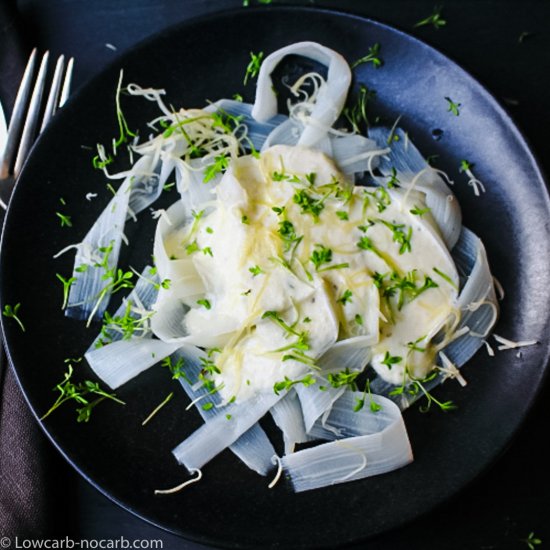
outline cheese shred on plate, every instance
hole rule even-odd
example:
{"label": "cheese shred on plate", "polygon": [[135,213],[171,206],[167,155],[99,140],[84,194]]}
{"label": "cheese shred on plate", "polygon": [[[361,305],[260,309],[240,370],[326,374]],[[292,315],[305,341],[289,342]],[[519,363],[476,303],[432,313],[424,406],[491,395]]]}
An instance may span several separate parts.
{"label": "cheese shred on plate", "polygon": [[[351,81],[350,65],[337,53],[317,43],[303,41],[270,54],[261,65],[254,104],[223,99],[202,109],[171,111],[162,102],[163,91],[128,85],[127,92],[158,103],[162,115],[152,125],[160,130],[146,142],[131,145],[137,160],[128,172],[108,174],[105,149],[100,150],[100,164],[108,177],[123,180],[114,197],[78,248],[66,314],[83,319],[105,318],[102,330],[86,354],[90,367],[113,390],[159,362],[170,367],[205,423],[172,451],[176,459],[200,479],[203,467],[227,447],[258,474],[287,478],[297,492],[372,476],[405,466],[413,457],[401,411],[421,397],[447,411],[454,404],[438,400],[431,390],[447,377],[466,383],[459,370],[483,344],[499,314],[493,281],[482,242],[461,223],[460,207],[440,172],[430,167],[401,128],[372,127],[366,137],[339,122]],[[152,205],[168,181],[174,179],[180,197],[167,211],[155,211],[154,266],[144,267],[134,288],[113,315],[105,314],[111,295],[122,287],[117,263],[126,221]],[[327,79],[316,73],[307,73],[292,86],[288,114],[279,114],[270,72],[289,54],[302,55],[328,67]],[[285,454],[279,457],[258,420],[270,413],[283,435]],[[320,442],[304,450],[298,444]]]}

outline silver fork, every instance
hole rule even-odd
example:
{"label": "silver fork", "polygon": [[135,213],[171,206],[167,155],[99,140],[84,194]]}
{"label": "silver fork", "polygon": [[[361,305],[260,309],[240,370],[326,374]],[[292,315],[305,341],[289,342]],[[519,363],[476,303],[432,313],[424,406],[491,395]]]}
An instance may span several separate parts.
{"label": "silver fork", "polygon": [[36,49],[34,49],[29,58],[19,89],[15,102],[9,126],[6,144],[3,155],[0,161],[0,206],[5,210],[22,166],[36,137],[41,133],[57,109],[63,105],[69,95],[74,61],[70,59],[65,68],[65,56],[60,56],[57,60],[45,106],[43,101],[43,97],[48,77],[49,52],[45,53],[39,63],[38,72],[36,68],[38,62]]}
{"label": "silver fork", "polygon": [[[16,181],[25,160],[35,139],[43,130],[57,109],[64,104],[69,94],[74,60],[70,59],[65,67],[65,56],[60,56],[57,60],[46,101],[44,106],[43,98],[48,78],[49,51],[43,55],[38,67],[37,52],[34,48],[29,58],[17,95],[8,129],[8,133],[3,155],[0,159],[0,207],[6,209]],[[0,334],[0,390],[6,361],[1,332]],[[0,222],[4,212],[0,209]]]}

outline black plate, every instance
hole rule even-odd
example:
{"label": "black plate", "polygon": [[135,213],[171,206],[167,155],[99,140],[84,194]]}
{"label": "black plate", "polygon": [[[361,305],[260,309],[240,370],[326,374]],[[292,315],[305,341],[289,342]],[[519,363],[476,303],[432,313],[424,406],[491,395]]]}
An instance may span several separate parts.
{"label": "black plate", "polygon": [[[189,22],[169,30],[127,54],[74,97],[39,140],[21,176],[7,216],[0,262],[2,305],[21,303],[20,314],[28,330],[23,334],[13,322],[3,320],[9,355],[33,412],[42,416],[56,396],[50,389],[63,377],[65,357],[81,356],[98,330],[62,316],[61,289],[55,273],[70,274],[72,266],[71,253],[53,261],[55,251],[80,240],[109,199],[103,175],[91,168],[92,151],[86,147],[108,142],[117,133],[113,94],[121,67],[125,70],[125,81],[166,88],[168,101],[176,106],[194,106],[239,92],[251,101],[254,86],[243,87],[242,81],[250,50],[267,52],[299,40],[315,40],[335,49],[351,61],[366,54],[369,46],[379,41],[385,65],[378,70],[366,64],[356,70],[356,84],[363,82],[377,92],[373,111],[390,121],[402,114],[401,123],[425,155],[439,155],[438,165],[456,180],[455,191],[463,208],[465,224],[483,237],[494,272],[507,291],[496,332],[512,339],[537,339],[541,344],[523,349],[520,357],[512,350],[490,358],[483,350],[463,369],[469,384],[464,390],[452,381],[437,390],[437,396],[457,402],[457,412],[420,414],[416,406],[405,415],[416,459],[410,466],[383,476],[297,495],[282,483],[269,491],[268,481],[248,471],[231,453],[223,453],[204,469],[204,480],[171,497],[153,497],[153,489],[173,486],[187,477],[184,468],[177,466],[169,451],[200,424],[197,413],[183,411],[186,401],[182,393],[144,429],[140,421],[176,384],[157,366],[124,386],[118,393],[127,403],[126,407],[105,403],[96,409],[89,424],[77,424],[71,407],[59,410],[43,423],[44,429],[74,467],[110,498],[148,521],[202,543],[238,547],[334,547],[391,529],[428,511],[469,483],[493,461],[510,441],[535,398],[547,366],[550,301],[550,272],[549,203],[543,179],[526,143],[502,108],[476,81],[447,58],[407,34],[360,17],[314,9],[274,8],[241,10]],[[146,212],[126,230],[131,241],[141,243],[137,250],[126,251],[123,260],[139,268],[151,255],[153,221]],[[156,115],[154,106],[124,98],[124,110],[132,127]],[[458,169],[462,158],[475,163],[475,173],[487,186],[487,193],[477,199]],[[73,228],[61,228],[56,210],[73,216]],[[449,112],[446,96],[461,104],[459,117]],[[87,366],[80,365],[79,377],[93,377]],[[89,191],[100,195],[90,203],[84,198]],[[434,141],[432,131],[443,130],[442,138]],[[164,198],[165,205],[176,197]]]}

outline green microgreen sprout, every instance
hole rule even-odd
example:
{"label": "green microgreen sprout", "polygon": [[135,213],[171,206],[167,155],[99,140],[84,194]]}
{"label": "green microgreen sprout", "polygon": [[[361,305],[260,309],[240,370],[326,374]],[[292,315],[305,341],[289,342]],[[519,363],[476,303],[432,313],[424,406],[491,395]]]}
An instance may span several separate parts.
{"label": "green microgreen sprout", "polygon": [[289,220],[284,220],[279,223],[279,227],[278,232],[284,244],[284,248],[285,252],[292,250],[293,253],[301,241],[302,241],[303,237],[296,234],[294,226]]}
{"label": "green microgreen sprout", "polygon": [[317,221],[321,212],[324,208],[324,199],[317,199],[308,194],[305,190],[301,189],[294,194],[293,199],[294,203],[300,206],[302,214],[309,214]]}
{"label": "green microgreen sprout", "polygon": [[392,366],[402,361],[402,357],[400,356],[392,356],[389,351],[386,351],[386,352],[383,359],[381,363],[387,366],[390,371],[392,367]]}
{"label": "green microgreen sprout", "polygon": [[313,358],[303,353],[310,349],[308,341],[309,335],[307,331],[300,332],[295,329],[297,322],[289,326],[275,311],[267,311],[262,315],[262,319],[269,319],[280,327],[283,331],[286,337],[295,336],[296,340],[285,346],[272,351],[277,352],[284,352],[288,351],[291,352],[282,356],[282,361],[294,360],[305,364],[315,369],[315,362]]}
{"label": "green microgreen sprout", "polygon": [[279,395],[283,391],[288,391],[294,386],[298,384],[302,384],[307,387],[315,384],[316,380],[311,374],[307,374],[307,375],[300,379],[292,380],[285,376],[284,380],[275,383],[273,388],[276,395]]}
{"label": "green microgreen sprout", "polygon": [[59,212],[55,212],[56,216],[60,219],[61,227],[72,227],[72,225],[71,216],[66,215]]}
{"label": "green microgreen sprout", "polygon": [[63,310],[67,307],[70,289],[73,283],[77,281],[76,277],[71,277],[66,279],[58,273],[56,273],[56,277],[60,280],[63,286],[63,300],[61,308]]}
{"label": "green microgreen sprout", "polygon": [[352,298],[353,294],[351,290],[347,289],[346,289],[342,295],[337,301],[337,302],[342,304],[343,305],[353,302]]}
{"label": "green microgreen sprout", "polygon": [[377,249],[374,245],[369,237],[364,234],[356,244],[359,249],[371,252],[375,254],[382,259],[385,260],[384,254]]}
{"label": "green microgreen sprout", "polygon": [[260,266],[256,265],[249,268],[249,272],[255,277],[261,274],[265,273]]}
{"label": "green microgreen sprout", "polygon": [[314,265],[317,272],[323,264],[332,262],[332,250],[328,248],[321,244],[315,244],[316,248],[313,251],[309,259]]}
{"label": "green microgreen sprout", "polygon": [[388,222],[384,220],[379,220],[382,224],[392,231],[393,235],[393,242],[400,244],[399,253],[400,255],[406,252],[411,252],[412,227],[409,227],[406,234],[404,228],[407,227],[403,224],[396,224]]}
{"label": "green microgreen sprout", "polygon": [[119,291],[126,288],[133,288],[134,285],[132,281],[134,274],[132,271],[124,271],[115,267],[110,267],[109,262],[110,256],[113,250],[114,242],[112,240],[108,246],[99,247],[98,252],[102,257],[93,263],[95,268],[103,269],[104,273],[101,277],[102,280],[107,281],[104,287],[98,293],[95,298],[96,301],[88,319],[86,327],[90,327],[91,322],[102,302],[106,297]]}
{"label": "green microgreen sprout", "polygon": [[355,397],[356,402],[353,408],[353,412],[359,412],[364,408],[366,395],[368,394],[369,398],[369,405],[371,412],[375,413],[380,411],[383,407],[375,401],[372,394],[370,387],[370,382],[367,378],[364,390],[361,397]]}
{"label": "green microgreen sprout", "polygon": [[361,125],[365,125],[367,129],[369,126],[369,122],[367,116],[367,110],[368,102],[375,97],[376,93],[374,90],[369,90],[365,85],[361,84],[359,88],[359,94],[356,103],[351,107],[344,107],[343,114],[348,121],[352,129],[356,133],[361,133]]}
{"label": "green microgreen sprout", "polygon": [[127,122],[122,110],[121,105],[120,98],[122,90],[123,71],[121,71],[117,85],[115,96],[115,105],[119,135],[117,139],[113,139],[113,155],[107,154],[105,151],[103,146],[97,145],[98,153],[91,161],[95,169],[103,169],[114,161],[114,157],[118,148],[124,143],[128,143],[129,139],[137,137],[136,133],[130,130]]}
{"label": "green microgreen sprout", "polygon": [[349,263],[346,262],[337,264],[333,264],[322,267],[324,263],[325,264],[330,264],[332,261],[332,250],[328,248],[321,244],[316,244],[314,249],[309,259],[314,265],[317,272],[322,272],[335,269],[340,269],[349,267]]}
{"label": "green microgreen sprout", "polygon": [[418,21],[413,27],[416,28],[431,25],[436,29],[444,27],[448,22],[444,19],[443,19],[441,15],[443,7],[439,6],[434,8],[433,12],[427,17],[423,19]]}
{"label": "green microgreen sprout", "polygon": [[190,255],[200,250],[200,248],[196,240],[190,243],[185,246],[185,250],[188,255]]}
{"label": "green microgreen sprout", "polygon": [[112,342],[115,335],[120,335],[123,340],[128,340],[137,335],[142,336],[150,330],[150,326],[149,321],[154,312],[137,313],[131,300],[127,299],[125,301],[126,305],[123,314],[111,316],[108,311],[104,312],[103,324],[101,329],[100,336],[95,347],[101,347]]}
{"label": "green microgreen sprout", "polygon": [[[50,409],[39,420],[43,420],[67,401],[73,400],[82,407],[76,409],[77,415],[77,422],[88,422],[90,418],[93,408],[99,404],[103,400],[108,399],[120,404],[125,405],[125,403],[116,397],[116,394],[107,392],[100,388],[99,384],[88,380],[76,384],[71,381],[73,373],[73,368],[71,364],[68,364],[67,370],[62,381],[52,389],[59,391],[59,396]],[[99,396],[91,402],[88,395]]]}
{"label": "green microgreen sprout", "polygon": [[391,273],[387,281],[387,274],[373,274],[373,280],[376,287],[382,290],[382,297],[388,299],[398,294],[397,309],[401,310],[405,303],[412,301],[424,292],[432,288],[437,288],[439,285],[430,277],[425,275],[423,284],[417,287],[417,270],[413,269],[402,276],[395,272]]}
{"label": "green microgreen sprout", "polygon": [[243,84],[246,85],[250,79],[255,78],[258,76],[260,69],[264,56],[264,52],[262,51],[258,52],[257,54],[251,51],[250,52],[250,59],[249,63],[246,68]]}
{"label": "green microgreen sprout", "polygon": [[310,187],[314,187],[316,182],[317,174],[314,172],[310,172],[312,173],[307,173],[305,176],[305,178]]}
{"label": "green microgreen sprout", "polygon": [[207,183],[214,179],[218,174],[225,172],[229,165],[229,155],[224,153],[224,154],[215,157],[214,162],[207,167],[204,172],[203,183]]}
{"label": "green microgreen sprout", "polygon": [[296,323],[292,325],[288,325],[278,314],[277,312],[269,310],[271,311],[265,311],[262,315],[261,319],[269,319],[280,327],[283,331],[289,335],[293,335],[299,337],[301,336],[301,333],[297,332],[294,327],[295,327]]}
{"label": "green microgreen sprout", "polygon": [[421,342],[426,339],[426,336],[422,336],[420,337],[414,341],[408,342],[407,345],[410,351],[409,353],[416,352],[425,353],[427,348],[425,347],[421,347],[419,346],[420,342]]}
{"label": "green microgreen sprout", "polygon": [[21,304],[17,303],[14,307],[8,304],[5,305],[2,313],[4,317],[14,319],[24,333],[26,329],[24,325],[18,315],[18,312],[20,308]]}
{"label": "green microgreen sprout", "polygon": [[221,373],[220,369],[216,366],[215,362],[209,357],[201,357],[200,360],[201,366],[201,370],[198,377],[203,384],[202,388],[203,387],[211,394],[216,392],[220,388],[216,388],[214,380],[212,378],[215,374],[219,374]]}
{"label": "green microgreen sprout", "polygon": [[454,288],[458,291],[458,287],[451,277],[442,271],[435,267],[433,267],[433,271],[439,276],[443,279]]}
{"label": "green microgreen sprout", "polygon": [[474,166],[474,164],[465,159],[462,159],[460,163],[459,173],[460,172],[467,172],[471,170]]}
{"label": "green microgreen sprout", "polygon": [[102,159],[102,155],[98,154],[92,158],[92,165],[95,169],[102,170],[112,163],[114,162],[114,160],[113,156],[109,155],[108,155],[103,158]]}
{"label": "green microgreen sprout", "polygon": [[414,206],[410,211],[411,214],[421,217],[425,214],[431,211],[432,210],[428,207],[424,208],[421,208],[416,205],[414,205]]}
{"label": "green microgreen sprout", "polygon": [[335,388],[346,387],[353,391],[357,391],[357,387],[356,380],[361,373],[360,371],[351,371],[347,368],[341,371],[332,373],[328,373],[327,379],[331,386]]}
{"label": "green microgreen sprout", "polygon": [[538,546],[542,544],[542,540],[536,536],[534,532],[532,530],[525,539],[520,539],[520,542],[524,542],[528,547],[531,550],[535,550],[535,546]]}
{"label": "green microgreen sprout", "polygon": [[349,220],[349,216],[348,212],[344,211],[336,211],[336,214],[339,219],[343,221],[347,221]]}
{"label": "green microgreen sprout", "polygon": [[383,65],[383,61],[379,55],[381,47],[379,43],[375,43],[375,44],[369,47],[367,55],[360,58],[351,64],[351,68],[353,69],[362,64],[371,63],[375,68],[379,68]]}
{"label": "green microgreen sprout", "polygon": [[444,99],[448,102],[448,112],[451,112],[453,115],[458,116],[460,115],[460,109],[462,105],[461,103],[455,102],[449,97],[445,97]]}
{"label": "green microgreen sprout", "polygon": [[[144,276],[133,268],[131,268],[132,272],[139,278],[145,281],[154,287],[158,292],[161,288],[166,290],[170,288],[171,284],[171,279],[164,279],[158,282],[153,279],[150,279]],[[151,267],[149,271],[149,275],[153,277],[157,275],[158,271],[156,267]],[[175,259],[174,257],[169,259]],[[154,262],[154,256],[153,259]]]}
{"label": "green microgreen sprout", "polygon": [[168,356],[161,362],[161,366],[168,368],[172,376],[172,379],[177,380],[181,378],[185,380],[189,383],[191,383],[184,370],[185,362],[183,358],[178,358],[175,364],[170,356]]}
{"label": "green microgreen sprout", "polygon": [[363,204],[363,211],[365,212],[370,205],[371,198],[375,203],[378,212],[380,213],[384,211],[391,203],[391,198],[387,190],[383,187],[379,187],[373,192],[368,191],[364,191]]}
{"label": "green microgreen sprout", "polygon": [[114,145],[115,150],[123,143],[127,142],[129,138],[135,138],[137,134],[129,129],[126,119],[122,111],[120,101],[120,97],[122,89],[123,71],[121,70],[117,87],[115,98],[117,120],[119,128],[119,136]]}
{"label": "green microgreen sprout", "polygon": [[298,334],[297,340],[293,342],[286,346],[284,346],[273,351],[276,352],[293,351],[297,352],[302,353],[309,350],[310,348],[308,341],[309,335],[307,331],[305,331]]}
{"label": "green microgreen sprout", "polygon": [[408,374],[409,380],[406,379],[408,372],[408,368],[405,368],[404,373],[404,383],[390,392],[390,396],[400,395],[406,393],[414,397],[421,393],[427,398],[427,403],[419,408],[420,412],[424,413],[428,412],[433,404],[437,405],[439,409],[445,412],[456,409],[456,405],[451,401],[442,402],[437,399],[426,389],[425,385],[435,379],[438,375],[438,371],[433,371],[424,378],[422,379],[417,379]]}
{"label": "green microgreen sprout", "polygon": [[386,184],[387,188],[391,189],[397,186],[399,186],[400,182],[400,181],[397,176],[397,171],[394,166],[393,168],[392,166],[390,176],[388,176],[388,180]]}

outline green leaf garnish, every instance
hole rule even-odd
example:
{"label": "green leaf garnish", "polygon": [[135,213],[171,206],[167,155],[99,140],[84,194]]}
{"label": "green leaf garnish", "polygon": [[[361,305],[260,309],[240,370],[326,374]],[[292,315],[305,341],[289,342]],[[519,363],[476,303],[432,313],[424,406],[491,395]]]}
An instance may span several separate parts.
{"label": "green leaf garnish", "polygon": [[376,68],[380,68],[383,64],[383,60],[379,56],[380,51],[381,47],[379,43],[376,43],[368,48],[368,54],[358,59],[349,66],[353,69],[362,64],[371,63]]}
{"label": "green leaf garnish", "polygon": [[172,375],[172,379],[177,380],[182,378],[188,382],[191,383],[184,370],[185,363],[184,359],[180,357],[174,364],[171,357],[167,356],[161,363],[161,366],[168,368]]}
{"label": "green leaf garnish", "polygon": [[246,85],[251,78],[255,78],[258,76],[260,69],[264,56],[264,52],[262,51],[258,52],[257,54],[251,51],[250,52],[250,59],[249,63],[246,68],[243,84]]}
{"label": "green leaf garnish", "polygon": [[337,302],[342,304],[343,306],[347,303],[351,303],[353,294],[351,290],[347,289],[346,289],[342,295],[337,301]]}
{"label": "green leaf garnish", "polygon": [[361,133],[361,126],[364,125],[367,129],[369,126],[369,122],[367,116],[367,110],[368,102],[375,97],[376,93],[374,90],[369,90],[365,85],[360,85],[359,89],[359,93],[357,101],[352,107],[344,107],[343,114],[350,124],[352,129],[356,133]]}
{"label": "green leaf garnish", "polygon": [[336,211],[336,214],[340,220],[345,221],[349,220],[349,216],[347,212],[345,211]]}
{"label": "green leaf garnish", "polygon": [[219,173],[223,173],[227,169],[229,165],[229,154],[221,154],[223,155],[216,156],[213,163],[206,168],[204,172],[203,183],[207,183],[216,177]]}
{"label": "green leaf garnish", "polygon": [[333,373],[328,373],[327,379],[331,386],[335,388],[346,387],[353,391],[357,391],[356,379],[362,373],[359,371],[351,371],[347,368],[341,371]]}
{"label": "green leaf garnish", "polygon": [[[100,388],[99,384],[88,380],[76,384],[71,381],[73,373],[73,368],[71,364],[68,364],[68,369],[64,376],[63,380],[53,388],[59,392],[59,396],[52,406],[39,420],[43,420],[63,404],[68,401],[74,401],[81,407],[76,409],[77,415],[77,422],[88,422],[90,418],[92,410],[101,402],[108,399],[120,404],[124,405],[125,403],[116,397],[116,394],[107,392]],[[88,395],[99,396],[92,401],[89,400]]]}
{"label": "green leaf garnish", "polygon": [[319,215],[324,208],[324,204],[322,199],[318,199],[314,198],[303,189],[298,191],[297,191],[293,197],[293,202],[301,207],[301,214],[309,214],[316,220],[318,220]]}
{"label": "green leaf garnish", "polygon": [[260,266],[256,265],[249,268],[249,272],[251,272],[254,277],[259,275],[265,273],[261,268]]}
{"label": "green leaf garnish", "polygon": [[531,550],[536,550],[534,546],[538,546],[542,544],[542,540],[536,536],[534,532],[533,531],[529,533],[529,535],[524,539],[520,539],[520,541],[525,543],[528,547]]}
{"label": "green leaf garnish", "polygon": [[444,27],[447,23],[447,21],[441,17],[442,9],[441,5],[440,7],[435,7],[433,12],[427,17],[417,22],[413,27],[416,28],[431,25],[436,29]]}
{"label": "green leaf garnish", "polygon": [[453,115],[458,116],[460,115],[460,108],[462,105],[461,103],[455,102],[449,97],[445,97],[445,99],[448,103],[448,112],[451,112]]}
{"label": "green leaf garnish", "polygon": [[23,332],[25,332],[25,328],[21,320],[18,315],[18,312],[20,308],[21,304],[17,303],[14,307],[8,304],[4,305],[3,314],[6,318],[10,318],[14,319],[19,326]]}
{"label": "green leaf garnish", "polygon": [[416,215],[421,217],[422,216],[426,213],[430,212],[431,208],[427,207],[423,209],[419,207],[416,205],[414,205],[414,206],[410,211],[411,214]]}
{"label": "green leaf garnish", "polygon": [[56,272],[56,277],[60,280],[63,285],[63,300],[62,304],[61,309],[65,309],[67,306],[70,288],[75,281],[76,283],[76,277],[70,277],[69,279],[65,279],[64,277],[57,273]]}
{"label": "green leaf garnish", "polygon": [[393,235],[393,241],[400,245],[399,254],[403,254],[406,252],[411,252],[412,227],[409,227],[405,233],[405,224],[396,224],[388,222],[384,220],[378,220],[385,226],[392,231]]}
{"label": "green leaf garnish", "polygon": [[310,374],[309,374],[300,379],[292,380],[285,376],[283,381],[277,382],[275,383],[273,388],[276,395],[283,391],[287,391],[297,384],[302,384],[307,387],[313,385],[316,381],[314,377]]}
{"label": "green leaf garnish", "polygon": [[402,361],[402,357],[400,356],[393,356],[388,352],[390,351],[386,351],[384,358],[381,362],[381,363],[385,365],[391,370],[392,366]]}
{"label": "green leaf garnish", "polygon": [[63,214],[59,212],[56,212],[56,216],[60,219],[61,225],[61,227],[72,227],[72,224],[71,217],[67,215]]}

